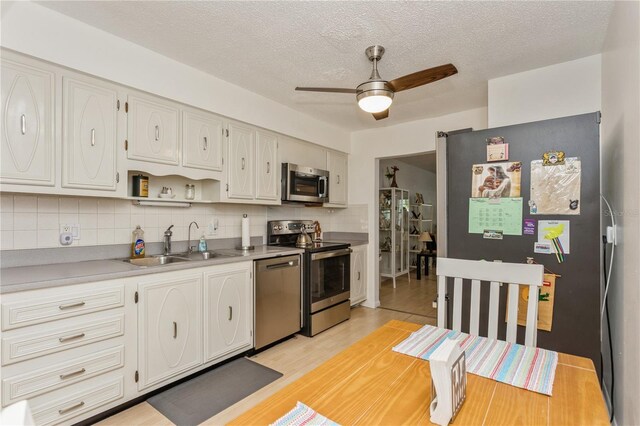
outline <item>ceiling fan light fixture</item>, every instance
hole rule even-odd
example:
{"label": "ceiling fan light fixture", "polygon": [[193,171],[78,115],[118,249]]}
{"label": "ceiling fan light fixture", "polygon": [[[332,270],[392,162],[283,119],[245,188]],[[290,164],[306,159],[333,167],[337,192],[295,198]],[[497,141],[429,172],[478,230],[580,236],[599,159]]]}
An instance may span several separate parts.
{"label": "ceiling fan light fixture", "polygon": [[358,86],[356,97],[360,108],[364,111],[370,113],[378,113],[387,110],[391,105],[393,100],[394,92],[388,88],[385,81],[369,81]]}

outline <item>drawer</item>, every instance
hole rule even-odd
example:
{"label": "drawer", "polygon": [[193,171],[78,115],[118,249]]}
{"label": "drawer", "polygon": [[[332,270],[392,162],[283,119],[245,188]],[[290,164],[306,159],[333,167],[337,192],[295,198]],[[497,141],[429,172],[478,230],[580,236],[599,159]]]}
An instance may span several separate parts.
{"label": "drawer", "polygon": [[45,298],[32,297],[31,293],[24,293],[24,300],[2,303],[2,331],[46,322],[123,306],[124,302],[124,285],[101,290],[86,290],[77,292],[68,292]]}
{"label": "drawer", "polygon": [[88,322],[78,321],[78,325],[53,328],[45,332],[31,333],[14,333],[12,337],[2,337],[2,366],[52,353],[123,335],[124,331],[124,315],[120,314]]}
{"label": "drawer", "polygon": [[58,364],[2,380],[2,402],[4,406],[70,385],[122,367],[124,366],[124,346],[118,346],[89,355],[76,358],[68,362]]}
{"label": "drawer", "polygon": [[123,398],[124,394],[124,376],[118,376],[117,378],[95,384],[50,402],[40,405],[35,404],[32,408],[32,414],[36,425],[48,425],[60,423],[82,414],[90,411],[117,400]]}

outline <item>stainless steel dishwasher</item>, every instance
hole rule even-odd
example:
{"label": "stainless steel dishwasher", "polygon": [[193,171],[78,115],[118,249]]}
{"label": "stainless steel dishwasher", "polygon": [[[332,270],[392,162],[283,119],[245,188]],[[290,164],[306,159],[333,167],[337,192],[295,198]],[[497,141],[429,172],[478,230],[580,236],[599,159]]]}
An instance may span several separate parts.
{"label": "stainless steel dishwasher", "polygon": [[301,276],[300,255],[293,255],[260,260],[254,262],[255,274],[255,314],[254,318],[255,344],[255,349],[259,349],[300,331],[302,326],[301,321]]}

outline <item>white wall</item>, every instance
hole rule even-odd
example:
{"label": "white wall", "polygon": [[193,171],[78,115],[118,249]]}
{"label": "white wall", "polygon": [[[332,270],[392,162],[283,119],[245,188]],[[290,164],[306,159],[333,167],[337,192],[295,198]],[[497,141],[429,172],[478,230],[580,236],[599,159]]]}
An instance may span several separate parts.
{"label": "white wall", "polygon": [[323,232],[355,232],[359,233],[368,232],[368,225],[367,206],[350,204],[348,208],[339,208],[335,209],[303,207],[296,207],[288,205],[267,207],[267,220],[317,220],[320,224],[321,228]]}
{"label": "white wall", "polygon": [[584,58],[489,80],[488,85],[488,123],[490,128],[562,117],[598,111],[601,104],[601,54]]}
{"label": "white wall", "polygon": [[[487,108],[480,108],[434,118],[415,121],[398,125],[355,132],[351,136],[351,154],[349,158],[349,202],[355,204],[367,204],[368,224],[376,224],[377,220],[378,162],[379,158],[399,156],[435,151],[436,131],[448,131],[464,128],[485,129],[487,124]],[[371,272],[368,276],[367,291],[368,297],[364,305],[370,307],[375,307],[379,305],[378,270],[377,226],[369,226],[368,264]]]}
{"label": "white wall", "polygon": [[[640,394],[640,197],[638,189],[640,185],[640,175],[638,167],[640,157],[640,2],[616,2],[609,25],[602,58],[602,110],[603,116],[601,128],[602,152],[602,191],[612,204],[619,232],[619,243],[616,247],[609,294],[609,300],[615,364],[615,417],[618,425],[640,425],[640,406],[638,402]],[[605,380],[609,391],[611,381],[608,364],[608,344],[602,343],[605,356]],[[603,220],[607,225],[610,217],[604,216]],[[607,338],[605,330],[603,340]]]}
{"label": "white wall", "polygon": [[1,30],[0,45],[8,48],[153,93],[239,120],[345,152],[349,151],[350,137],[348,132],[210,75],[106,32],[31,2],[1,2]]}

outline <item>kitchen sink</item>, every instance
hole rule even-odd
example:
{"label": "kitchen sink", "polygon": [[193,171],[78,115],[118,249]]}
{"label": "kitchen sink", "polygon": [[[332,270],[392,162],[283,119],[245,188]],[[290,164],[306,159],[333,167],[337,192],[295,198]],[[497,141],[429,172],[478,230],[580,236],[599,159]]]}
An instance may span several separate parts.
{"label": "kitchen sink", "polygon": [[190,258],[173,255],[162,255],[156,256],[142,258],[130,259],[124,259],[123,261],[131,264],[137,266],[145,267],[166,265],[168,264],[184,262],[188,262],[192,260]]}

